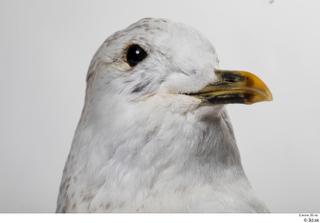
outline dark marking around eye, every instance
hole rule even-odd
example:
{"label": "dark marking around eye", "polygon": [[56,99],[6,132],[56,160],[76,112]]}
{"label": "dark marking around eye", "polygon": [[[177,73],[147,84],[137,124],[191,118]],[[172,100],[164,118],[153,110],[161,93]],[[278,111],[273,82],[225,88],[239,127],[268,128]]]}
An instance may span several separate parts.
{"label": "dark marking around eye", "polygon": [[133,91],[130,93],[136,93],[140,92],[151,83],[148,81],[144,83],[140,83],[134,87]]}

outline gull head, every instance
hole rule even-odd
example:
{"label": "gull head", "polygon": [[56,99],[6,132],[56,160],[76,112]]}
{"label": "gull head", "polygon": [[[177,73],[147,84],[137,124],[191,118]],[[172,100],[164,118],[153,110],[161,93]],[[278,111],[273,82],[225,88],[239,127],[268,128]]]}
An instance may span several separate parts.
{"label": "gull head", "polygon": [[97,118],[106,114],[137,110],[137,107],[143,107],[144,111],[154,112],[156,109],[160,114],[173,113],[191,113],[201,116],[209,114],[214,118],[218,115],[225,104],[235,103],[250,104],[257,102],[272,100],[272,94],[266,85],[256,76],[248,72],[218,69],[219,61],[215,48],[204,35],[190,26],[164,19],[145,18],[110,36],[100,47],[93,58],[87,76],[87,92],[85,109],[88,115]]}

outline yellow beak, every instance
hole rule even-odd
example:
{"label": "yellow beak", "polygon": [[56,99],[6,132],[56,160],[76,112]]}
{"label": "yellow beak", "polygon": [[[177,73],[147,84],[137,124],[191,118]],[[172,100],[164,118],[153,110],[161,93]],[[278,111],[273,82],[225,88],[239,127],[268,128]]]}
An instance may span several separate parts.
{"label": "yellow beak", "polygon": [[239,103],[246,104],[252,104],[257,102],[268,101],[272,101],[273,97],[270,91],[264,82],[259,78],[253,74],[245,71],[235,71],[227,70],[215,69],[215,73],[219,80],[218,82],[208,85],[204,88],[198,92],[192,93],[187,94],[193,96],[202,100],[202,105],[225,104]]}

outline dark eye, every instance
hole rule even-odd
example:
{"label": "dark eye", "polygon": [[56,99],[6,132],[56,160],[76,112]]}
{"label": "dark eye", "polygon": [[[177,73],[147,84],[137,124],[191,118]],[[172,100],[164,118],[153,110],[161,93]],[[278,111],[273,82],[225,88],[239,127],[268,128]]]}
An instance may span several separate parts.
{"label": "dark eye", "polygon": [[138,45],[131,45],[128,49],[126,56],[127,63],[132,67],[133,67],[143,60],[147,57],[147,53]]}

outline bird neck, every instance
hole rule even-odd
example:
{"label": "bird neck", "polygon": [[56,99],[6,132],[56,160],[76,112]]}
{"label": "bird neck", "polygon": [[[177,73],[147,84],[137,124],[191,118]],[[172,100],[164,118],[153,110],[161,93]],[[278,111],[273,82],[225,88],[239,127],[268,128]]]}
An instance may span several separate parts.
{"label": "bird neck", "polygon": [[[251,187],[243,171],[236,143],[226,110],[222,109],[217,117],[205,116],[198,116],[194,114],[178,115],[157,115],[152,117],[136,118],[124,115],[121,120],[115,117],[106,122],[96,122],[83,115],[76,131],[72,146],[65,167],[59,194],[59,203],[72,201],[81,203],[80,210],[86,210],[87,205],[97,208],[94,202],[115,201],[120,208],[123,204],[135,202],[142,205],[144,199],[166,201],[171,200],[172,205],[176,202],[183,202],[183,199],[191,199],[190,194],[197,194],[197,199],[206,200],[207,196],[202,191],[206,191],[213,196],[217,196],[218,191],[226,191],[226,188],[232,188],[231,191],[244,189],[244,191]],[[58,205],[57,210],[61,211],[62,206]],[[84,117],[90,120],[85,122]],[[67,204],[65,208],[71,208]],[[105,206],[109,207],[106,202]]]}
{"label": "bird neck", "polygon": [[[78,158],[83,165],[78,167],[87,172],[86,175],[92,177],[91,182],[106,177],[118,177],[126,173],[137,173],[136,179],[141,181],[141,176],[152,177],[151,175],[159,176],[159,173],[166,173],[169,169],[173,177],[184,174],[196,176],[206,180],[213,180],[219,178],[229,178],[230,175],[244,176],[239,153],[231,125],[226,110],[222,109],[216,117],[202,116],[199,118],[192,114],[187,114],[183,116],[171,114],[169,115],[138,116],[138,114],[123,115],[121,119],[111,118],[106,122],[94,122],[90,121],[91,125],[79,124],[74,140],[71,153],[78,154]],[[166,175],[167,180],[170,181],[170,176]]]}

